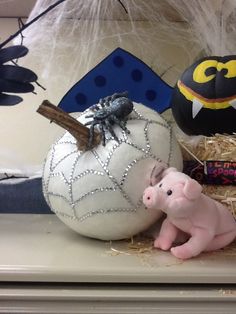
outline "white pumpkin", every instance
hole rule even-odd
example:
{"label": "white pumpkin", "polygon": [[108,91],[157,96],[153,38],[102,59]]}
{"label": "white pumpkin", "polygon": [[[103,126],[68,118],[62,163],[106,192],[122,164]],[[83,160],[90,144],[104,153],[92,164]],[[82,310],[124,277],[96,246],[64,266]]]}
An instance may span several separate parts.
{"label": "white pumpkin", "polygon": [[[151,172],[158,160],[162,161],[181,170],[182,166],[182,157],[178,144],[170,126],[158,113],[140,104],[134,103],[134,110],[129,116],[126,127],[130,130],[130,134],[126,134],[118,125],[114,125],[114,130],[119,139],[118,143],[108,134],[106,146],[101,144],[90,150],[83,152],[78,149],[74,138],[68,131],[53,145],[46,159],[43,176],[43,188],[45,197],[52,211],[68,226],[82,235],[105,240],[114,240],[128,238],[146,229],[161,216],[161,211],[154,210],[146,211],[142,201],[143,190],[149,185]],[[88,119],[84,117],[90,112],[86,111],[77,119],[84,124]]]}

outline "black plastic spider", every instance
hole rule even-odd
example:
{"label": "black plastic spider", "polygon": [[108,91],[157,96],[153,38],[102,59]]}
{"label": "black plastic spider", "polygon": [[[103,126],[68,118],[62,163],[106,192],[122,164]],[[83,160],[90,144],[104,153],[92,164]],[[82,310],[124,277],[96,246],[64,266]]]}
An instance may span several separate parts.
{"label": "black plastic spider", "polygon": [[99,100],[99,104],[94,105],[90,109],[95,113],[84,116],[87,118],[94,118],[84,125],[90,125],[90,130],[88,146],[89,148],[92,147],[94,136],[94,128],[97,124],[101,132],[102,138],[102,143],[104,147],[106,140],[105,134],[106,136],[106,131],[110,132],[110,133],[117,142],[118,138],[113,129],[113,125],[116,124],[120,126],[127,134],[131,132],[126,128],[126,124],[127,116],[132,112],[133,108],[133,104],[128,98],[128,92],[122,93],[116,93],[110,96],[108,96]]}

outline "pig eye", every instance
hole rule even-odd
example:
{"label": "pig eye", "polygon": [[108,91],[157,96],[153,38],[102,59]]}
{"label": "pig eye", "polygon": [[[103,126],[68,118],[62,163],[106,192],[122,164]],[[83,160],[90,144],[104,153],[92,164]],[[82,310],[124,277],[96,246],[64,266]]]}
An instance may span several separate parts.
{"label": "pig eye", "polygon": [[162,187],[162,183],[158,185],[160,186],[158,187]]}
{"label": "pig eye", "polygon": [[169,196],[172,194],[172,190],[168,190],[167,193],[168,197]]}

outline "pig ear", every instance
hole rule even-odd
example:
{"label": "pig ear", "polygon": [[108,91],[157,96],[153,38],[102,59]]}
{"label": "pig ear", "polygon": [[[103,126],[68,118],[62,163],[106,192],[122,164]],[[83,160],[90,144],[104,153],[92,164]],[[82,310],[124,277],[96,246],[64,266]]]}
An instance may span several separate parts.
{"label": "pig ear", "polygon": [[165,163],[161,162],[157,162],[152,170],[150,177],[150,185],[153,186],[157,184],[157,183],[161,181],[162,177],[162,173],[164,172],[167,167],[167,165]]}
{"label": "pig ear", "polygon": [[170,168],[166,168],[162,173],[162,178],[163,178],[168,174],[172,172],[177,172],[177,169],[173,167],[168,167]]}
{"label": "pig ear", "polygon": [[187,179],[184,185],[183,192],[186,197],[190,200],[194,200],[201,196],[200,195],[202,191],[202,187],[196,180],[192,179]]}

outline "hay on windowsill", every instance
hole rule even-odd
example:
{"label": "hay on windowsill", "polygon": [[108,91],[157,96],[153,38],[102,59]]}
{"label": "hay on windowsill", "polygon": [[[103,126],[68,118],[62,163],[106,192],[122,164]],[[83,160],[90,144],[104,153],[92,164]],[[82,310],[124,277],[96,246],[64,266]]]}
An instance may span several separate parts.
{"label": "hay on windowsill", "polygon": [[[184,138],[179,138],[179,142],[182,149],[183,157],[184,160],[196,160],[201,162],[208,160],[214,160],[229,161],[233,162],[236,161],[236,134],[229,135],[219,134],[214,135],[216,136],[209,137],[203,136],[199,136]],[[227,206],[236,219],[236,186],[230,185],[226,186],[216,185],[203,185],[203,192],[213,198]]]}

